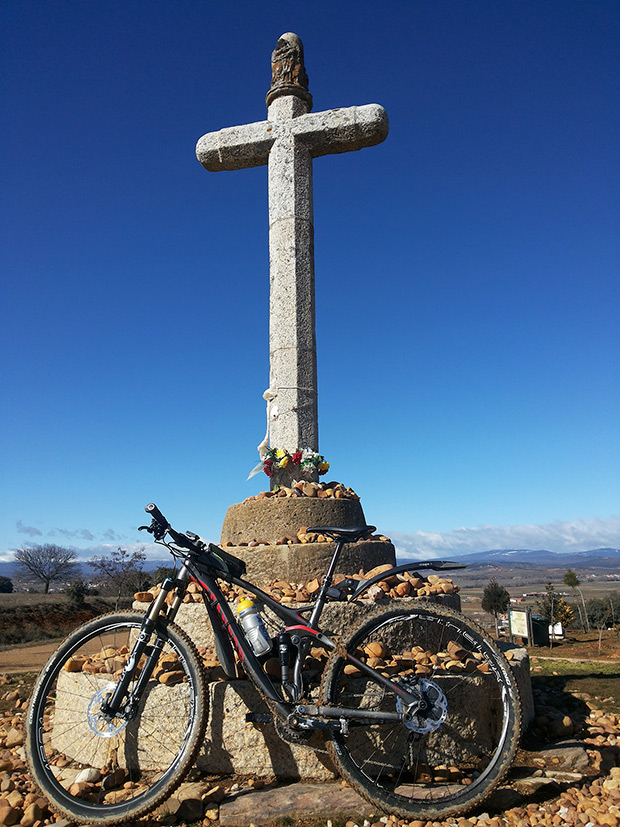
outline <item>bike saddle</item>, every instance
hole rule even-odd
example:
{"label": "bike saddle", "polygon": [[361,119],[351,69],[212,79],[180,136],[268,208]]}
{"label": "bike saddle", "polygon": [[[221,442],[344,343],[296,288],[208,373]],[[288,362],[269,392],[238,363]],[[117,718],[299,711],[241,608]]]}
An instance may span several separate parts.
{"label": "bike saddle", "polygon": [[314,533],[327,535],[331,537],[335,540],[340,540],[348,542],[353,542],[375,531],[377,527],[369,525],[364,526],[348,527],[309,527],[305,533]]}

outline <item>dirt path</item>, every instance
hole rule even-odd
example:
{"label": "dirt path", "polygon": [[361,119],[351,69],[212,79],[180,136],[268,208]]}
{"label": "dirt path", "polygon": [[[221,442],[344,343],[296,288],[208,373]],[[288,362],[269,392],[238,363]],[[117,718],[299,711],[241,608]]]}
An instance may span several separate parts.
{"label": "dirt path", "polygon": [[45,664],[52,653],[56,650],[63,638],[59,638],[27,646],[18,646],[0,650],[0,674],[10,674],[29,671],[40,671]]}
{"label": "dirt path", "polygon": [[537,655],[531,656],[530,660],[535,662],[536,660],[555,661],[561,661],[573,663],[592,663],[609,665],[610,664],[620,663],[620,659],[610,657],[603,659],[569,657],[561,656],[553,657],[555,656],[546,656]]}

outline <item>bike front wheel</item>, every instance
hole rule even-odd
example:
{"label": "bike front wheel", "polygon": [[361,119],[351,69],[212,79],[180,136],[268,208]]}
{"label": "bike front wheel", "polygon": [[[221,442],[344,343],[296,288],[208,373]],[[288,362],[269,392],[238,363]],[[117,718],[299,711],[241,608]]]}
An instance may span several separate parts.
{"label": "bike front wheel", "polygon": [[[366,711],[365,721],[351,719],[348,726],[331,734],[328,747],[332,759],[353,787],[381,810],[407,818],[435,819],[462,814],[481,802],[500,781],[514,758],[520,735],[520,705],[515,682],[505,658],[485,634],[459,614],[442,606],[420,602],[416,607],[379,613],[362,623],[344,644],[346,651],[411,692],[418,699],[417,708],[408,711],[399,697],[342,657],[342,648],[330,656],[322,682],[322,703]],[[372,721],[371,712],[408,713],[401,721]]]}
{"label": "bike front wheel", "polygon": [[194,645],[182,630],[161,618],[157,622],[144,654],[135,667],[129,693],[135,688],[148,654],[155,653],[157,662],[132,711],[112,718],[102,713],[101,706],[114,689],[141,631],[143,614],[128,612],[106,615],[87,623],[67,638],[45,667],[35,687],[28,712],[26,752],[32,777],[57,812],[79,823],[110,825],[145,815],[175,789],[191,765],[202,740],[207,714],[202,667]]}

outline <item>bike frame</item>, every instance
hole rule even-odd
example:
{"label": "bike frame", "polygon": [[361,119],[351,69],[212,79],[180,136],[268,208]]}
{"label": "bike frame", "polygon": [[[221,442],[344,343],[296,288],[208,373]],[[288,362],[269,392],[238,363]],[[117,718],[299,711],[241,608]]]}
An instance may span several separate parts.
{"label": "bike frame", "polygon": [[[295,610],[287,608],[271,596],[243,578],[232,576],[222,578],[252,594],[262,603],[268,606],[285,624],[278,637],[281,671],[281,682],[279,686],[273,683],[263,669],[260,661],[254,653],[214,577],[197,571],[190,556],[184,564],[187,568],[193,581],[199,584],[205,601],[214,611],[220,624],[220,630],[212,623],[217,640],[218,631],[223,630],[229,643],[233,646],[246,673],[263,696],[276,706],[283,717],[287,718],[294,712],[329,718],[400,720],[407,714],[374,712],[370,716],[367,710],[322,707],[296,706],[301,697],[303,660],[313,644],[333,652],[338,645],[317,627],[327,599],[327,593],[332,581],[335,567],[344,543],[339,540],[316,600],[312,605]],[[417,706],[419,699],[349,653],[343,653],[348,662],[370,675],[379,684],[401,698],[407,707]],[[288,653],[289,643],[296,648],[297,654],[293,668],[293,684],[288,681]],[[311,616],[307,621],[304,615],[309,612]]]}
{"label": "bike frame", "polygon": [[[139,637],[114,691],[104,706],[104,713],[111,717],[117,714],[132,715],[137,708],[141,692],[155,667],[163,641],[156,640],[133,690],[127,695],[137,664],[149,645],[149,641],[163,609],[168,621],[173,622],[186,593],[188,581],[192,581],[199,586],[214,633],[217,654],[228,677],[235,677],[233,648],[245,672],[276,715],[289,724],[307,729],[346,728],[349,721],[405,721],[410,719],[423,701],[420,694],[404,688],[348,652],[342,651],[341,656],[387,691],[401,699],[405,711],[401,713],[339,707],[331,707],[299,704],[303,694],[303,662],[311,647],[317,645],[328,651],[335,651],[339,645],[319,629],[319,621],[328,597],[338,559],[347,540],[337,537],[335,549],[315,602],[296,610],[288,608],[258,587],[241,577],[215,568],[204,553],[187,544],[186,538],[168,527],[176,545],[181,537],[184,549],[170,549],[183,560],[178,576],[164,580],[161,590],[145,616]],[[280,660],[280,685],[275,684],[263,669],[217,582],[221,579],[253,595],[285,623],[277,636],[278,652]],[[353,597],[359,596],[374,583],[395,574],[411,569],[412,565],[397,566],[357,585]],[[415,568],[462,568],[461,564],[441,561],[416,562]],[[289,656],[291,645],[297,651],[293,665],[293,681],[289,681]],[[165,610],[169,593],[175,593],[174,599]]]}
{"label": "bike frame", "polygon": [[[317,627],[327,599],[336,565],[345,541],[339,539],[317,598],[312,605],[295,610],[289,609],[253,584],[242,578],[212,569],[191,552],[174,550],[183,560],[178,576],[164,581],[160,592],[145,616],[141,632],[115,689],[105,704],[105,714],[111,717],[121,713],[130,716],[137,707],[141,690],[148,680],[156,664],[163,641],[153,646],[134,688],[128,698],[127,694],[137,664],[149,645],[149,640],[170,593],[177,593],[164,614],[168,621],[173,622],[185,595],[188,581],[193,581],[199,586],[213,627],[217,650],[224,655],[233,648],[247,675],[276,714],[285,722],[301,728],[344,728],[350,720],[366,721],[370,720],[397,721],[408,720],[421,702],[421,698],[397,684],[349,653],[342,652],[343,658],[371,677],[376,683],[402,700],[406,711],[401,714],[350,708],[300,705],[303,689],[302,665],[307,653],[313,644],[330,651],[337,650],[337,644]],[[254,653],[218,584],[218,578],[247,590],[285,623],[277,638],[281,669],[281,685],[274,684],[264,671],[260,661]],[[297,653],[293,667],[293,683],[289,682],[289,649],[292,644]],[[304,615],[308,611],[311,615],[307,621]]]}

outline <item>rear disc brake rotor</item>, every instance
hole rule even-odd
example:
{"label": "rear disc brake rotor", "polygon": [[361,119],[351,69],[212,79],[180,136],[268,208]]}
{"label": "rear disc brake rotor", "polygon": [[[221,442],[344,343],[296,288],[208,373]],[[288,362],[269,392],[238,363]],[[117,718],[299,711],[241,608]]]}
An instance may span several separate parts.
{"label": "rear disc brake rotor", "polygon": [[[409,719],[402,722],[409,729],[420,734],[427,734],[438,729],[445,720],[447,713],[447,699],[440,687],[433,681],[422,678],[418,683],[403,683],[403,688],[419,697],[420,703]],[[397,698],[396,706],[399,713],[403,714],[407,712],[406,706],[401,699]]]}

